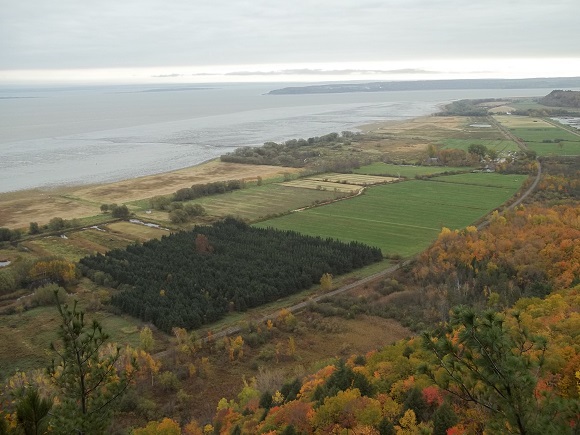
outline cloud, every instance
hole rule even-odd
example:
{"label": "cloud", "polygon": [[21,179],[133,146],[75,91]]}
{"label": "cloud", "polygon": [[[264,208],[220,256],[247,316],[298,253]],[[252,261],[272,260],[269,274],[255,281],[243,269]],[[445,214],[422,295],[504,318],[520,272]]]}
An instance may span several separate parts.
{"label": "cloud", "polygon": [[226,73],[227,76],[258,76],[262,75],[266,76],[279,75],[322,75],[326,76],[339,75],[356,75],[363,74],[367,75],[378,74],[437,74],[438,72],[419,69],[414,69],[408,68],[392,70],[379,70],[357,69],[336,69],[332,70],[300,68],[301,69],[288,69],[272,71],[235,71]]}
{"label": "cloud", "polygon": [[92,68],[275,63],[382,61],[423,58],[500,57],[563,57],[578,56],[578,50],[572,42],[580,40],[580,28],[577,24],[577,0],[527,0],[466,2],[457,0],[318,0],[295,0],[291,2],[276,0],[169,0],[101,0],[97,3],[74,0],[0,0],[0,69],[55,68]]}

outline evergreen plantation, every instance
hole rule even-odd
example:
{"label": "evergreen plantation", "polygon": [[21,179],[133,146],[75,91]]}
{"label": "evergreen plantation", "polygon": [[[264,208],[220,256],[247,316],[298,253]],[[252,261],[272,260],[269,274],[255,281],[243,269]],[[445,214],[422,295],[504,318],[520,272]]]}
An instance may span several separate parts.
{"label": "evergreen plantation", "polygon": [[99,254],[82,259],[80,263],[83,273],[98,282],[104,280],[121,291],[113,297],[112,303],[128,314],[153,323],[161,329],[168,332],[175,327],[192,329],[217,320],[231,310],[242,311],[303,290],[319,282],[324,273],[340,275],[382,259],[381,251],[356,242],[347,244],[333,240],[304,236],[295,232],[253,228],[235,219],[228,219],[213,226],[196,226],[192,231],[175,233],[158,240],[154,239],[139,245],[132,245],[122,250],[113,250],[104,255]]}

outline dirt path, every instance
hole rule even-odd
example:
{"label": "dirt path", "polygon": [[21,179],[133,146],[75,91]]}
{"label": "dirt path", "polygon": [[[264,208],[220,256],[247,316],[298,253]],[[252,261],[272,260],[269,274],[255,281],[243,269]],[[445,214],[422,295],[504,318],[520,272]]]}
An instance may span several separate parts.
{"label": "dirt path", "polygon": [[[381,271],[329,292],[311,297],[305,301],[286,307],[287,310],[294,313],[305,309],[309,304],[318,302],[326,298],[331,298],[338,295],[359,287],[375,280],[390,275],[401,267],[408,265],[417,257],[414,256],[401,263],[389,267]],[[527,190],[513,203],[508,206],[505,210],[512,210],[524,201],[536,188],[541,178],[542,170],[540,161],[538,161],[538,171],[533,182]],[[212,340],[213,340],[240,333],[242,328],[238,326],[232,326],[216,333],[212,334]],[[280,310],[278,309],[274,313],[264,316],[257,321],[259,323],[264,323],[275,318]],[[490,221],[489,219],[477,226],[479,231],[489,225]],[[203,344],[208,341],[207,337],[200,340]],[[161,356],[167,352],[161,352],[157,356]]]}
{"label": "dirt path", "polygon": [[516,136],[507,129],[502,125],[496,119],[491,116],[488,116],[488,121],[493,125],[509,140],[516,142],[520,148],[524,151],[528,151],[529,149],[526,143],[520,138]]}

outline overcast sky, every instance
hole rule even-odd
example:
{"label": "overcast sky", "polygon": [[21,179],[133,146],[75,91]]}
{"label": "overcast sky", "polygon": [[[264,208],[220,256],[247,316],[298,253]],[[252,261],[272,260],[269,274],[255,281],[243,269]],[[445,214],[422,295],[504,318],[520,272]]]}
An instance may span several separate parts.
{"label": "overcast sky", "polygon": [[131,69],[149,68],[161,75],[180,74],[185,70],[209,72],[201,67],[231,66],[230,72],[241,66],[249,70],[272,69],[279,63],[286,69],[328,64],[339,70],[345,64],[356,65],[388,63],[400,68],[423,68],[421,61],[485,58],[508,59],[580,58],[580,2],[574,0],[275,0],[0,0],[0,69],[4,78],[37,70],[106,69]]}

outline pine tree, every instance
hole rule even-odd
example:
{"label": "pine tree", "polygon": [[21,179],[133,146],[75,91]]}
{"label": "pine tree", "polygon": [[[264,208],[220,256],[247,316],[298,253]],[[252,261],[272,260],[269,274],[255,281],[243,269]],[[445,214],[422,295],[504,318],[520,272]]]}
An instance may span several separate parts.
{"label": "pine tree", "polygon": [[547,347],[545,338],[530,334],[516,311],[510,319],[490,310],[478,315],[470,308],[456,307],[453,312],[447,330],[433,336],[424,334],[424,345],[434,353],[440,369],[435,373],[423,367],[438,385],[466,404],[474,404],[490,414],[488,428],[493,431],[505,431],[507,427],[509,432],[524,434],[557,433],[568,433],[570,429],[569,423],[577,411],[573,409],[577,404],[570,400],[568,404],[563,403],[556,397],[536,397],[535,390],[538,380],[536,376],[541,368]]}
{"label": "pine tree", "polygon": [[44,434],[48,427],[49,419],[48,414],[52,406],[51,400],[40,397],[37,389],[33,388],[29,388],[26,393],[17,404],[16,408],[17,422],[18,426],[22,429],[25,435],[33,435]]}
{"label": "pine tree", "polygon": [[95,320],[90,327],[85,324],[84,312],[78,311],[76,300],[71,311],[66,304],[61,304],[56,293],[57,305],[62,321],[59,332],[61,344],[56,346],[51,342],[51,348],[57,355],[48,369],[48,373],[59,392],[60,404],[53,409],[52,425],[57,433],[97,434],[104,433],[110,423],[113,402],[125,392],[132,374],[136,368],[134,360],[128,368],[117,369],[116,364],[119,359],[119,348],[111,355],[101,355],[106,341],[109,337],[102,329],[101,325]]}

